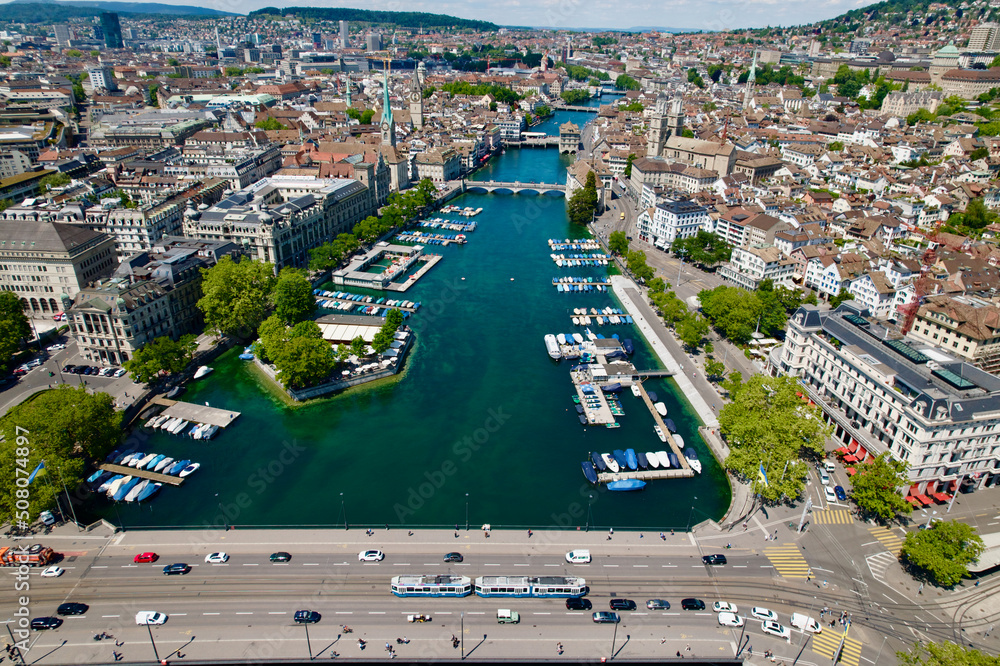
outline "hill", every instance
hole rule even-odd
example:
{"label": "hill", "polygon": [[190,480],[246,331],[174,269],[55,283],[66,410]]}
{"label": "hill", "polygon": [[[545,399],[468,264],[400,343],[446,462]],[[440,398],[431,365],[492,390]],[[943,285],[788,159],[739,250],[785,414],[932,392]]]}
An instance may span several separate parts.
{"label": "hill", "polygon": [[108,11],[124,14],[135,14],[184,16],[232,16],[237,14],[202,7],[156,3],[100,1],[86,1],[64,2],[56,0],[41,2],[37,0],[15,0],[6,4],[0,4],[0,20],[31,23],[59,21],[74,17],[92,17]]}
{"label": "hill", "polygon": [[454,28],[481,31],[495,31],[500,27],[491,22],[459,18],[447,15],[421,12],[403,12],[368,10],[347,8],[298,7],[279,8],[268,7],[251,12],[248,16],[252,18],[263,15],[276,16],[291,16],[303,19],[334,21],[344,20],[355,22],[389,24],[410,28]]}

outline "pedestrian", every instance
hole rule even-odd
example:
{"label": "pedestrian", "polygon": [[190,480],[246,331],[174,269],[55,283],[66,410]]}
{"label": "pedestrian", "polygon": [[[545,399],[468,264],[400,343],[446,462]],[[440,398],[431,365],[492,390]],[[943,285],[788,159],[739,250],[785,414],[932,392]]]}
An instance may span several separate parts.
{"label": "pedestrian", "polygon": [[456,531],[454,535],[455,538],[459,538],[459,533]]}
{"label": "pedestrian", "polygon": [[676,653],[676,657],[678,658],[682,658],[682,655],[680,651],[678,650]]}
{"label": "pedestrian", "polygon": [[[640,539],[644,538],[644,537],[643,533],[640,533],[639,537]],[[978,582],[977,585],[978,587]]]}
{"label": "pedestrian", "polygon": [[691,651],[691,647],[688,643],[688,645],[686,645],[685,651]]}
{"label": "pedestrian", "polygon": [[662,638],[661,641],[661,645],[666,643],[666,638]]}
{"label": "pedestrian", "polygon": [[742,526],[745,532],[748,528],[748,524],[747,521],[742,522]]}
{"label": "pedestrian", "polygon": [[613,535],[613,527],[611,528],[609,528],[609,535]]}
{"label": "pedestrian", "polygon": [[661,531],[659,535],[661,539],[662,540],[666,541],[666,537],[664,533],[662,532]]}
{"label": "pedestrian", "polygon": [[673,535],[674,537],[674,533],[675,534],[673,529],[672,528],[670,533],[672,537]]}
{"label": "pedestrian", "polygon": [[532,530],[528,528],[527,533],[528,538],[531,538],[532,534]]}
{"label": "pedestrian", "polygon": [[981,581],[979,580],[977,580],[974,585],[974,587],[979,587]]}
{"label": "pedestrian", "polygon": [[388,524],[385,524],[385,528],[387,532],[389,529],[389,528]]}

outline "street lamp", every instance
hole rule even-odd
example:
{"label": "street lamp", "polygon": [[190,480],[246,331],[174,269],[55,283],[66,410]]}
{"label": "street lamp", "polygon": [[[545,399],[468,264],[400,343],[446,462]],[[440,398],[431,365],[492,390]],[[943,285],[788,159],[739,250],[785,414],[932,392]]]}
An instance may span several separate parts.
{"label": "street lamp", "polygon": [[151,630],[151,626],[147,620],[146,625],[154,652],[155,660],[160,663],[160,660],[153,636]]}
{"label": "street lamp", "polygon": [[937,515],[938,512],[935,510],[928,515],[928,519],[926,524],[925,525],[925,529],[929,528],[933,519],[933,517]]}
{"label": "street lamp", "polygon": [[460,620],[461,622],[460,641],[461,639],[461,658],[463,661],[465,656],[464,649],[464,611],[462,611]]}
{"label": "street lamp", "polygon": [[304,621],[303,625],[305,629],[305,633],[307,642],[307,647],[309,655],[309,659],[312,660],[314,659],[311,649],[311,643],[309,635],[308,628],[309,623]]}
{"label": "street lamp", "polygon": [[[222,505],[221,501],[217,501],[217,505],[220,511],[220,512],[224,519],[224,525],[227,532],[229,531],[228,518],[224,509]],[[217,492],[214,497],[218,500],[219,494]]]}
{"label": "street lamp", "polygon": [[470,526],[469,521],[469,493],[465,493],[466,501],[466,531],[469,531]]}
{"label": "street lamp", "polygon": [[614,624],[614,630],[611,648],[610,658],[612,661],[615,657],[615,646],[618,624],[620,623],[616,622]]}
{"label": "street lamp", "polygon": [[586,530],[588,533],[592,522],[592,506],[593,494],[589,495],[588,506],[588,516],[587,521]]}
{"label": "street lamp", "polygon": [[343,492],[340,493],[342,508],[342,512],[344,520],[344,528],[346,532],[349,529],[348,526],[344,496]]}

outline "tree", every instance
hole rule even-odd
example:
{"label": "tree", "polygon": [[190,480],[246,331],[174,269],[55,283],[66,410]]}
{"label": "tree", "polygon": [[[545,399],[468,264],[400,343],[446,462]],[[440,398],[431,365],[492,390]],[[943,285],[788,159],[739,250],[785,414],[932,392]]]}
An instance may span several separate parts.
{"label": "tree", "polygon": [[12,357],[19,349],[23,341],[31,338],[31,328],[27,318],[24,313],[22,303],[15,293],[8,291],[0,291],[0,366],[0,370],[8,371],[11,364]]}
{"label": "tree", "polygon": [[693,314],[681,320],[677,326],[677,333],[679,338],[691,349],[695,349],[699,347],[703,339],[708,333],[710,329],[709,323],[702,317],[696,314]]}
{"label": "tree", "polygon": [[651,294],[663,293],[666,289],[668,285],[661,277],[655,277],[648,281],[647,286]]}
{"label": "tree", "polygon": [[269,116],[269,117],[255,123],[255,127],[266,131],[269,130],[284,130],[289,128],[274,117]]}
{"label": "tree", "polygon": [[43,194],[54,188],[64,186],[69,184],[73,181],[66,173],[53,173],[42,178],[39,182],[40,189]]}
{"label": "tree", "polygon": [[276,376],[286,389],[301,389],[321,383],[329,378],[336,365],[336,357],[329,343],[324,340],[318,325],[313,321],[301,321],[290,329],[286,329],[285,336],[276,349],[270,349],[272,343],[268,343],[269,353],[277,371]]}
{"label": "tree", "polygon": [[707,357],[705,364],[705,370],[707,377],[711,380],[720,380],[725,376],[726,368],[722,362],[718,361],[711,357]]}
{"label": "tree", "polygon": [[720,387],[727,391],[731,400],[741,389],[743,384],[742,373],[738,371],[734,371],[729,374],[729,377],[720,383]]}
{"label": "tree", "polygon": [[641,84],[634,78],[624,74],[617,76],[615,83],[615,87],[620,90],[641,90]]}
{"label": "tree", "polygon": [[641,251],[635,251],[629,250],[626,255],[626,264],[629,271],[638,279],[643,282],[652,279],[655,274],[654,270],[647,265],[645,252]]}
{"label": "tree", "polygon": [[970,152],[969,157],[970,161],[976,161],[982,159],[988,158],[989,154],[989,150],[985,147],[979,147]]}
{"label": "tree", "polygon": [[175,341],[166,336],[158,337],[136,350],[133,354],[131,359],[122,364],[127,371],[134,382],[146,384],[155,379],[163,372],[172,374],[182,372],[191,360],[197,347],[197,340],[196,335],[183,335],[179,340]]}
{"label": "tree", "polygon": [[596,188],[596,176],[592,170],[587,175],[584,187],[576,191],[570,198],[568,204],[568,215],[571,223],[583,225],[591,222],[597,206],[598,200]]}
{"label": "tree", "polygon": [[926,529],[910,532],[906,536],[901,549],[901,560],[912,568],[921,577],[925,577],[937,585],[950,588],[961,582],[962,578],[968,575],[968,565],[976,561],[985,549],[984,542],[971,525],[956,521],[940,521]]}
{"label": "tree", "polygon": [[684,128],[681,132],[681,136],[685,138],[695,138],[694,132],[690,129],[688,128]]}
{"label": "tree", "polygon": [[851,479],[852,489],[851,498],[863,514],[887,522],[894,519],[900,514],[906,514],[912,511],[912,506],[904,500],[897,489],[907,484],[907,463],[894,459],[886,452],[876,457],[869,463],[856,466],[857,472]]}
{"label": "tree", "polygon": [[280,346],[284,343],[287,333],[287,326],[278,315],[273,314],[262,322],[258,328],[257,332],[258,336],[258,341],[255,346],[259,359],[272,362],[280,350]]}
{"label": "tree", "polygon": [[0,421],[0,432],[4,436],[0,446],[0,521],[13,523],[20,520],[24,502],[19,509],[17,490],[25,487],[16,478],[25,478],[17,470],[33,471],[41,461],[45,460],[45,472],[60,480],[49,484],[38,478],[30,486],[30,499],[25,517],[27,522],[35,519],[40,512],[54,507],[57,489],[61,491],[62,481],[71,489],[81,484],[89,461],[102,460],[122,440],[121,413],[114,409],[114,399],[106,393],[89,393],[86,387],[71,387],[64,385],[56,389],[44,391],[11,409]]}
{"label": "tree", "polygon": [[831,308],[837,308],[840,304],[853,298],[853,294],[845,289],[842,289],[838,294],[829,297],[829,304]]}
{"label": "tree", "polygon": [[579,89],[564,90],[560,95],[560,96],[567,105],[577,105],[587,101],[590,99],[590,94],[587,90]]}
{"label": "tree", "polygon": [[629,247],[629,241],[624,231],[613,231],[609,236],[608,242],[611,253],[624,256],[628,253]]}
{"label": "tree", "polygon": [[168,66],[176,67],[180,64],[178,60],[175,58],[171,57],[167,59],[167,62]]}
{"label": "tree", "polygon": [[787,315],[779,305],[772,292],[763,292],[767,303],[756,293],[736,287],[721,286],[714,289],[701,291],[698,295],[703,314],[719,332],[732,342],[742,344],[750,340],[754,332],[758,331],[767,336],[775,335],[782,330],[787,320]]}
{"label": "tree", "polygon": [[372,347],[377,354],[380,354],[386,351],[390,346],[393,341],[393,337],[392,334],[382,329],[380,329],[375,335],[372,342]]}
{"label": "tree", "polygon": [[626,165],[623,173],[626,178],[630,178],[632,170],[633,163],[636,156],[634,153],[631,153],[627,156]]}
{"label": "tree", "polygon": [[916,643],[910,651],[900,651],[896,653],[898,663],[902,666],[1000,666],[1000,656],[990,655],[970,647],[964,647],[950,641],[939,643]]}
{"label": "tree", "polygon": [[703,267],[710,268],[715,265],[729,260],[731,255],[731,248],[714,233],[699,231],[693,236],[676,240],[671,247],[671,251],[676,255]]}
{"label": "tree", "polygon": [[689,316],[689,312],[685,302],[679,299],[673,291],[666,291],[661,293],[650,293],[650,299],[657,308],[660,314],[668,325],[676,326],[682,321]]}
{"label": "tree", "polygon": [[[805,456],[815,457],[823,452],[824,439],[830,434],[830,427],[825,425],[817,407],[809,405],[799,397],[797,379],[790,377],[773,377],[757,375],[742,383],[737,392],[731,394],[732,402],[724,406],[719,415],[720,428],[730,448],[730,453],[725,462],[725,467],[748,480],[752,480],[754,492],[771,501],[798,498],[803,490],[808,466],[801,458]],[[765,479],[760,478],[759,469],[762,465],[765,471]]]}
{"label": "tree", "polygon": [[358,336],[351,340],[350,346],[351,352],[354,356],[361,357],[365,356],[366,349],[367,345],[362,337]]}
{"label": "tree", "polygon": [[834,141],[829,143],[827,147],[829,151],[839,152],[843,150],[844,146],[843,142],[839,141]]}
{"label": "tree", "polygon": [[218,335],[235,335],[242,338],[248,338],[254,334],[270,307],[276,279],[273,270],[273,264],[247,259],[237,262],[227,254],[214,266],[208,269],[202,269],[202,297],[197,304],[204,314],[206,329]]}
{"label": "tree", "polygon": [[276,282],[274,292],[275,313],[283,320],[286,325],[292,326],[309,318],[315,309],[315,299],[312,292],[312,286],[303,271],[289,267],[281,269]]}
{"label": "tree", "polygon": [[404,320],[404,316],[400,310],[395,308],[386,313],[386,321],[383,327],[388,327],[394,333],[402,324]]}

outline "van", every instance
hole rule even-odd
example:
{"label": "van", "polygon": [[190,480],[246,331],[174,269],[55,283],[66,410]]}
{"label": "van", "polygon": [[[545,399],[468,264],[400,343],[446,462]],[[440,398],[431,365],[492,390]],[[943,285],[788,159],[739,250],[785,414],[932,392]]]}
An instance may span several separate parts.
{"label": "van", "polygon": [[822,485],[829,485],[830,481],[830,477],[826,470],[820,470],[819,475]]}
{"label": "van", "polygon": [[791,617],[791,625],[801,630],[810,632],[811,633],[820,633],[822,629],[819,623],[814,619],[804,614],[798,613],[793,613]]}
{"label": "van", "polygon": [[592,558],[589,550],[585,549],[579,549],[568,552],[565,557],[567,562],[573,564],[587,564],[591,563]]}
{"label": "van", "polygon": [[823,469],[828,472],[831,473],[835,471],[836,467],[835,463],[831,461],[827,460],[823,462]]}
{"label": "van", "polygon": [[497,612],[497,622],[501,624],[515,624],[519,623],[520,619],[519,613],[508,609],[499,609]]}

